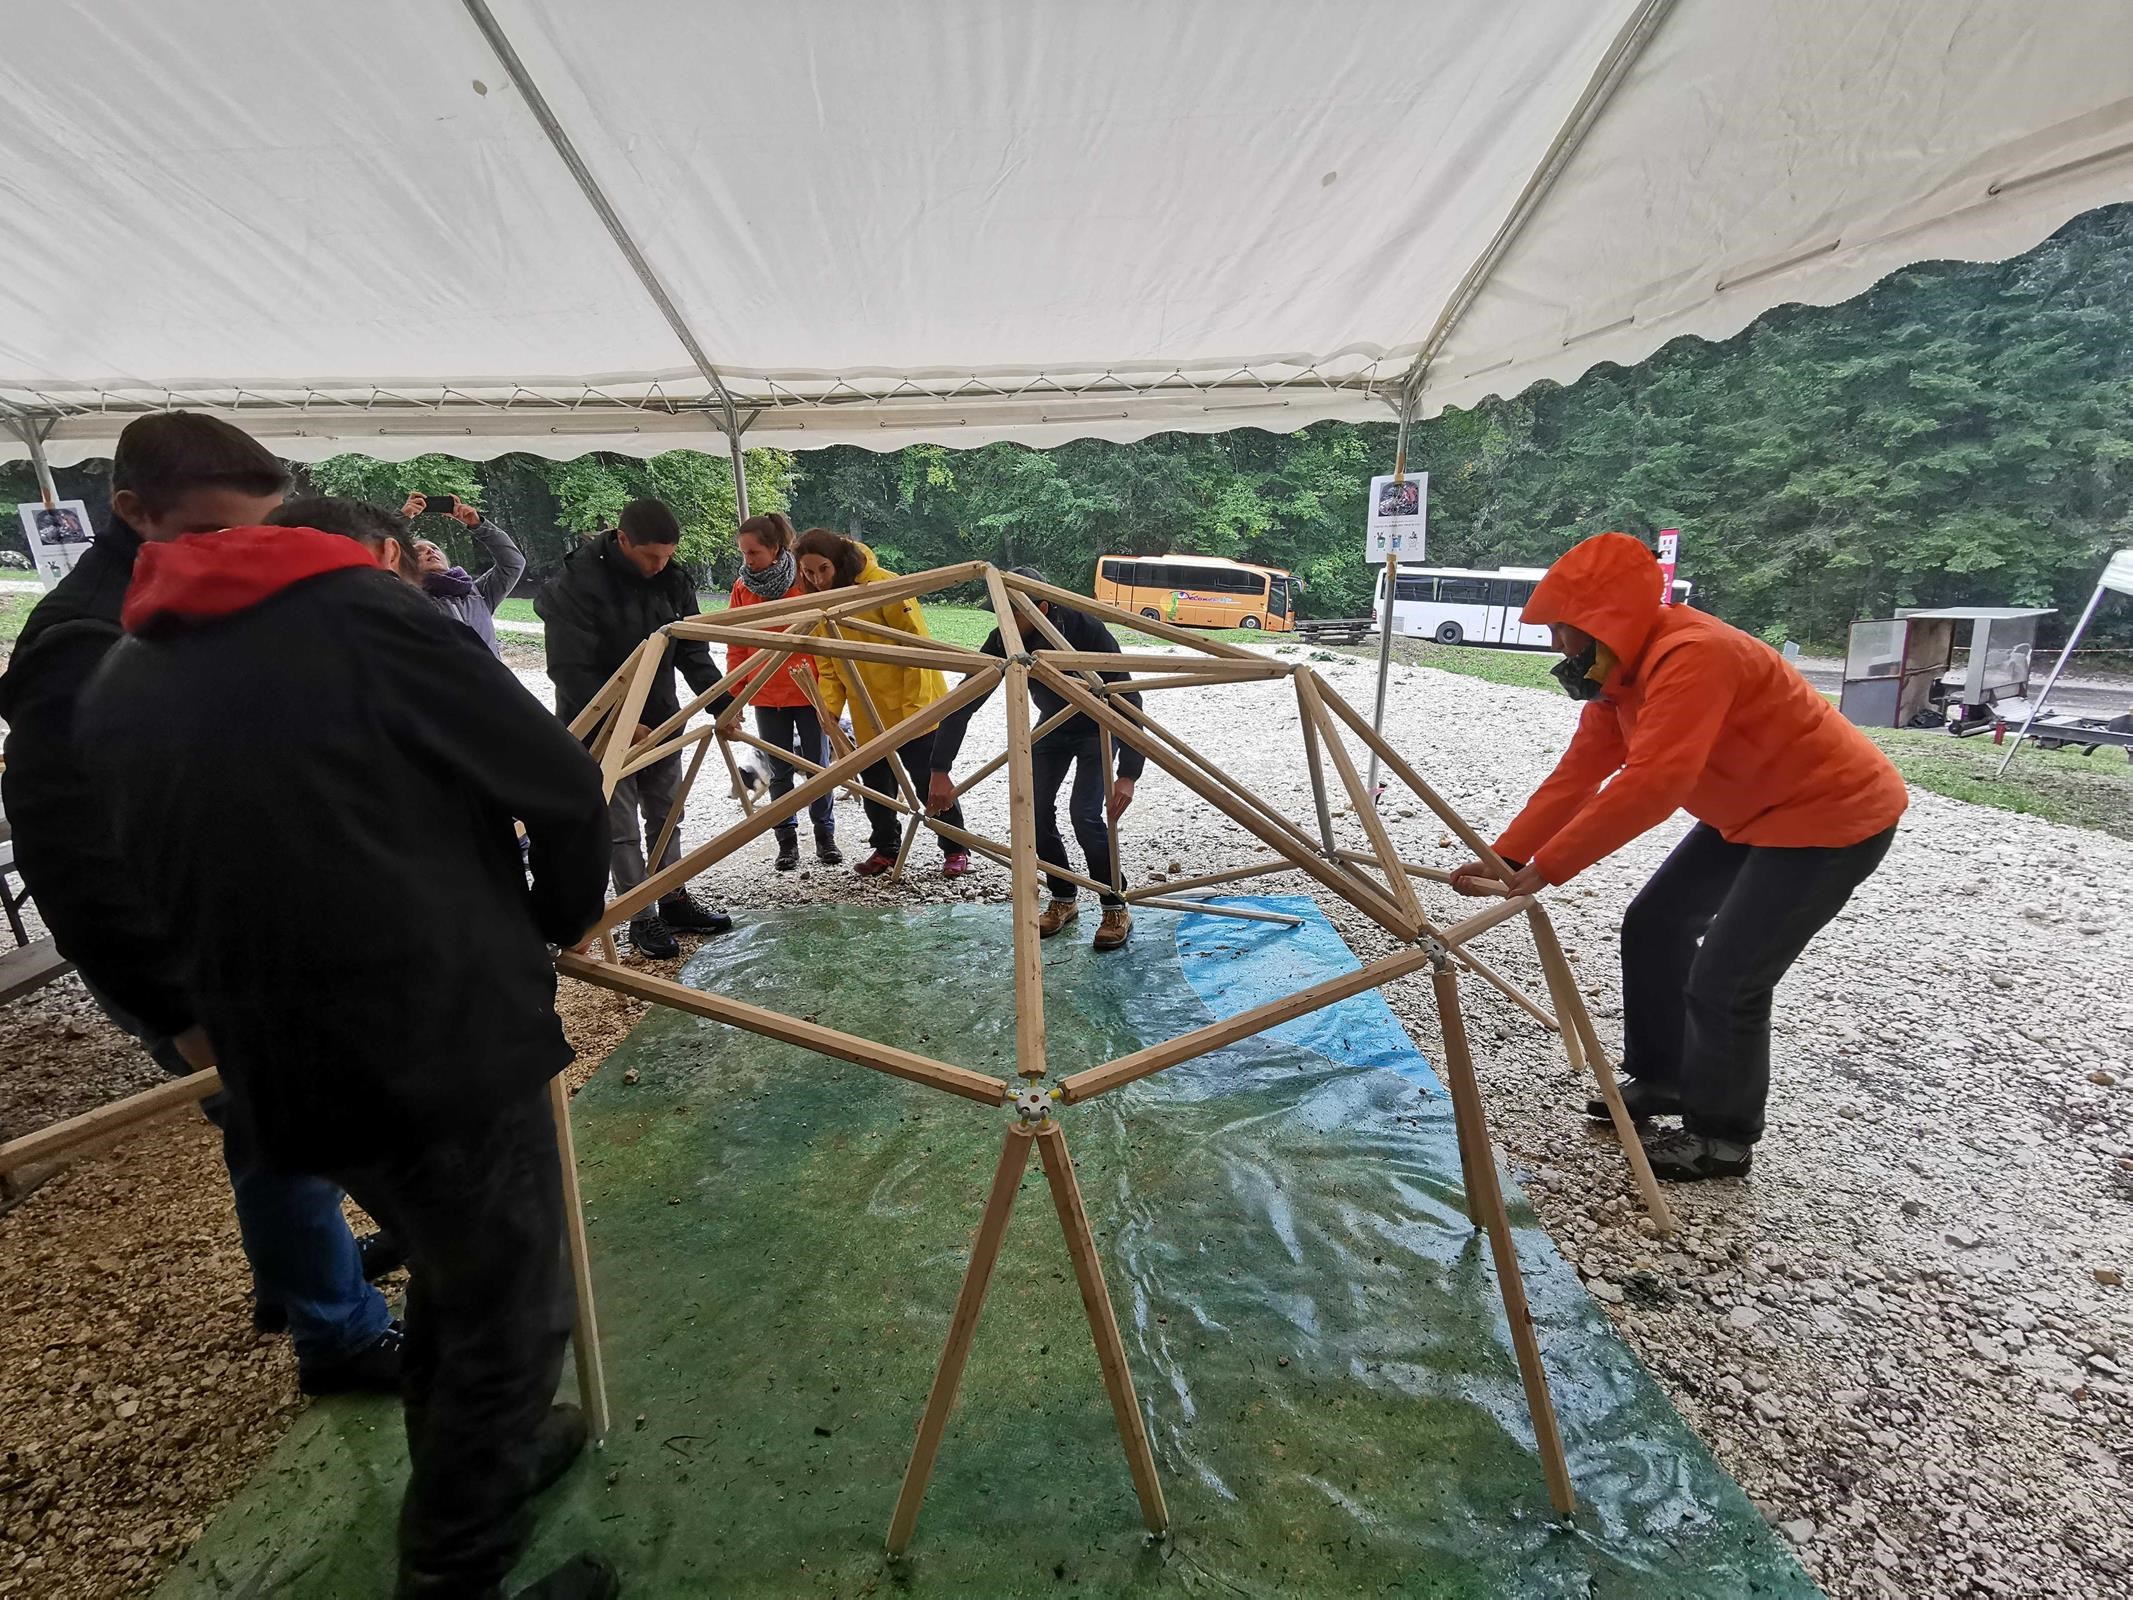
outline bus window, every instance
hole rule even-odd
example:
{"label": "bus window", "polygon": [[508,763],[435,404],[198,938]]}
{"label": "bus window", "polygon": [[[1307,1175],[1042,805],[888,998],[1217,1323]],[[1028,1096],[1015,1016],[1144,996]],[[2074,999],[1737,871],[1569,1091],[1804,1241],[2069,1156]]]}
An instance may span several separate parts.
{"label": "bus window", "polygon": [[1133,563],[1108,559],[1102,563],[1102,576],[1110,582],[1122,584],[1133,584]]}
{"label": "bus window", "polygon": [[1426,602],[1436,599],[1436,578],[1402,575],[1397,576],[1397,597],[1400,602]]}
{"label": "bus window", "polygon": [[1488,603],[1488,581],[1474,578],[1444,578],[1439,580],[1436,598],[1440,604],[1482,605]]}

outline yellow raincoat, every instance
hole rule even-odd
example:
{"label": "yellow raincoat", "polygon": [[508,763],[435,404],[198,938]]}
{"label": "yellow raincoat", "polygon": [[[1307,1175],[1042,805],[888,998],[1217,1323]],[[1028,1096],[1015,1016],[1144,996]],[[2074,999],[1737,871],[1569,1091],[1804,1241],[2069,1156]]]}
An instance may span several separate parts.
{"label": "yellow raincoat", "polygon": [[[817,658],[820,692],[832,718],[849,709],[856,742],[863,744],[880,732],[868,714],[866,699],[860,695],[853,676],[855,671],[888,727],[947,694],[946,678],[940,671],[883,663],[854,661],[825,655]],[[908,598],[856,614],[862,620],[926,639],[931,637],[918,602]],[[862,585],[892,581],[897,577],[880,566],[870,546],[854,540],[866,563],[855,584]],[[870,635],[854,631],[853,638],[872,639]]]}

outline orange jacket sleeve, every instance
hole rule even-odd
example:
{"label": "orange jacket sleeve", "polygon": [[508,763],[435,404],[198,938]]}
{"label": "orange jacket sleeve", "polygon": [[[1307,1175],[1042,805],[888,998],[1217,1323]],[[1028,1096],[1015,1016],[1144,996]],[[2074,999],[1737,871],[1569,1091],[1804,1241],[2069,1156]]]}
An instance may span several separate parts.
{"label": "orange jacket sleeve", "polygon": [[1595,796],[1603,782],[1620,768],[1627,752],[1613,709],[1594,701],[1584,707],[1573,739],[1548,778],[1542,783],[1496,843],[1497,854],[1517,864],[1529,863],[1540,849]]}
{"label": "orange jacket sleeve", "polygon": [[1580,809],[1534,852],[1533,863],[1550,884],[1561,884],[1669,817],[1686,802],[1706,767],[1738,688],[1738,665],[1727,652],[1679,649],[1669,652],[1651,667],[1621,770],[1593,801]]}

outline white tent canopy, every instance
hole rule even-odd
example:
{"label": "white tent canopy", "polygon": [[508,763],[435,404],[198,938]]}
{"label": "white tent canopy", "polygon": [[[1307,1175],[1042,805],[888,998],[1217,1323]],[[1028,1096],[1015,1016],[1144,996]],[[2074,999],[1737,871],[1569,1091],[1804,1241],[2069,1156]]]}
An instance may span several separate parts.
{"label": "white tent canopy", "polygon": [[0,236],[0,415],[45,434],[53,462],[104,454],[129,416],[172,404],[222,411],[291,457],[722,448],[729,433],[780,447],[1026,442],[1392,417],[1410,394],[1418,415],[1644,356],[1675,335],[1728,336],[1775,303],[1840,301],[1909,260],[2014,254],[2086,208],[2126,196],[2133,173],[2133,5],[2121,0],[1115,0],[1011,4],[953,0],[16,0],[6,8],[0,172],[11,224]]}

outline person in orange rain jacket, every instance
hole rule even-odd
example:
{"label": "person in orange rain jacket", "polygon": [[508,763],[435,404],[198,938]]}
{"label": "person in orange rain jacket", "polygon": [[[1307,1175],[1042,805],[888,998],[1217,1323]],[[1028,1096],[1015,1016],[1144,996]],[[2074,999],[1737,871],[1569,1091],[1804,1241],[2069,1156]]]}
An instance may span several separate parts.
{"label": "person in orange rain jacket", "polygon": [[[1495,845],[1519,894],[1564,882],[1684,808],[1699,820],[1629,906],[1622,923],[1625,1101],[1637,1121],[1680,1114],[1682,1130],[1642,1134],[1655,1173],[1678,1181],[1745,1174],[1765,1123],[1773,990],[1786,971],[1885,856],[1909,796],[1893,764],[1768,645],[1702,612],[1661,604],[1663,579],[1656,557],[1634,537],[1609,531],[1578,544],[1552,566],[1524,609],[1525,623],[1549,626],[1564,660],[1553,672],[1584,709],[1570,747]],[[1462,893],[1495,893],[1495,880],[1480,862],[1453,874]],[[1595,1099],[1587,1111],[1605,1121],[1606,1107]]]}
{"label": "person in orange rain jacket", "polygon": [[[809,592],[799,579],[795,553],[796,531],[784,513],[772,512],[751,517],[739,525],[735,543],[743,565],[730,594],[730,611]],[[800,677],[814,673],[812,656],[794,654],[749,700],[762,741],[820,766],[829,764],[827,737]],[[809,806],[817,859],[824,865],[841,865],[843,857],[835,842],[834,796],[824,794]],[[777,844],[776,871],[790,871],[799,867],[798,819],[789,819],[774,828]],[[796,768],[773,756],[768,790],[773,801],[789,793],[795,784]],[[752,646],[729,645],[727,652],[727,672],[737,671],[755,652]]]}

